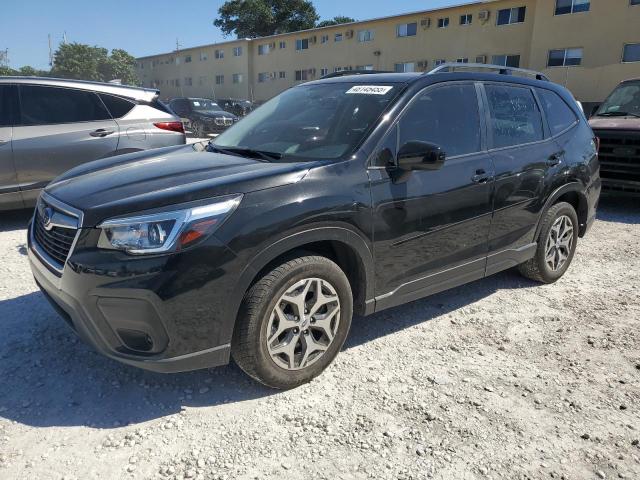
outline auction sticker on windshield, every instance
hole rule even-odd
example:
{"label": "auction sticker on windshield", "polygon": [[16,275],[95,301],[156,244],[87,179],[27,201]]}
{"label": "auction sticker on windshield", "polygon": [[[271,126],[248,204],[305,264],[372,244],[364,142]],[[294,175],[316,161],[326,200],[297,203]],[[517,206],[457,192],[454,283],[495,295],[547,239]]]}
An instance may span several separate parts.
{"label": "auction sticker on windshield", "polygon": [[349,89],[345,94],[355,94],[378,95],[384,95],[390,91],[394,87],[390,86],[364,85],[358,85],[360,86],[355,86]]}

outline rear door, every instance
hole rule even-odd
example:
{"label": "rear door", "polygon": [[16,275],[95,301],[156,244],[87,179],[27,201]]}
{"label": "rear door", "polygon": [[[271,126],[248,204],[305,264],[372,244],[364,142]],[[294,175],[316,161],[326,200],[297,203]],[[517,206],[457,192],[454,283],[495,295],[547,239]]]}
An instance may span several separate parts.
{"label": "rear door", "polygon": [[13,128],[13,116],[15,112],[17,103],[17,87],[14,85],[0,85],[0,210],[7,209],[17,209],[23,207],[22,199],[18,183],[17,176],[13,160],[12,146]]}
{"label": "rear door", "polygon": [[96,93],[77,89],[34,85],[19,85],[20,109],[19,121],[15,125],[13,135],[13,151],[18,180],[26,205],[34,202],[40,190],[61,173],[80,164],[112,155],[118,148],[118,126],[109,113]]}
{"label": "rear door", "polygon": [[487,118],[491,157],[495,166],[494,210],[489,239],[489,256],[487,266],[488,275],[526,260],[535,249],[534,236],[538,219],[544,203],[547,173],[551,165],[561,163],[561,153],[557,144],[545,131],[542,113],[532,89],[528,86],[503,83],[485,83],[484,88],[487,106]]}

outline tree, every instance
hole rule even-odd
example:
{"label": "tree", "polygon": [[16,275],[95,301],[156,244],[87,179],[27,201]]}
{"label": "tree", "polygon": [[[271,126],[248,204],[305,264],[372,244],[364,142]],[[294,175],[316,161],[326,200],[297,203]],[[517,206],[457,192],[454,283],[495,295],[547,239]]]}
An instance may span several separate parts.
{"label": "tree", "polygon": [[18,72],[7,66],[4,66],[0,65],[0,76],[13,76],[18,74]]}
{"label": "tree", "polygon": [[307,0],[227,0],[218,10],[219,17],[215,19],[213,23],[216,27],[220,28],[225,36],[234,34],[239,38],[253,38],[314,28],[319,17],[311,1]]}
{"label": "tree", "polygon": [[114,49],[109,57],[108,49],[77,43],[63,43],[54,54],[54,62],[51,74],[56,77],[107,82],[119,78],[123,84],[137,84],[138,80],[135,71],[135,58],[122,49]]}
{"label": "tree", "polygon": [[343,24],[347,23],[351,23],[357,21],[353,18],[344,16],[336,16],[332,19],[326,20],[319,22],[316,26],[316,28],[318,28],[330,26]]}

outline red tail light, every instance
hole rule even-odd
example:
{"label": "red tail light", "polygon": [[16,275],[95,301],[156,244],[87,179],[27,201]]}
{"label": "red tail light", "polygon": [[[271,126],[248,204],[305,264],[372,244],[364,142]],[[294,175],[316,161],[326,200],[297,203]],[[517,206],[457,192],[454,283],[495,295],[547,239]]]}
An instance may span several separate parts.
{"label": "red tail light", "polygon": [[154,126],[160,129],[181,133],[185,134],[184,126],[182,122],[178,121],[171,122],[164,122],[154,123]]}

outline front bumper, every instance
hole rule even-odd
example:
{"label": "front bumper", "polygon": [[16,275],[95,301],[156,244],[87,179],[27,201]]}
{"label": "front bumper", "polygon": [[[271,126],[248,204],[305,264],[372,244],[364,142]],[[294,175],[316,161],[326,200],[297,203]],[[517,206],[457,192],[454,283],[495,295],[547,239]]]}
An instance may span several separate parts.
{"label": "front bumper", "polygon": [[[216,265],[213,270],[202,270],[203,257],[214,257],[227,264],[236,257],[213,237],[201,248],[168,256],[145,259],[126,256],[120,252],[103,252],[82,245],[91,242],[92,228],[80,233],[78,243],[68,259],[61,274],[48,268],[34,251],[33,240],[29,234],[28,258],[35,280],[47,299],[84,342],[91,345],[99,352],[120,362],[153,371],[166,373],[193,370],[228,364],[230,356],[230,343],[235,316],[229,314],[228,307],[232,278],[226,278],[226,285],[219,283],[223,267]],[[196,255],[200,257],[197,266],[194,261]]]}

